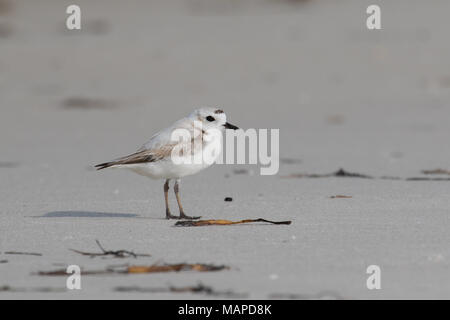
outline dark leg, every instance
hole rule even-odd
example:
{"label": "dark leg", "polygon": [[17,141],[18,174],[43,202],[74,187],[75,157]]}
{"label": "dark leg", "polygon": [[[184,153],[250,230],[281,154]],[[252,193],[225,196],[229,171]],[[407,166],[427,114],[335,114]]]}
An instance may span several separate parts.
{"label": "dark leg", "polygon": [[201,217],[202,216],[193,217],[185,215],[180,199],[179,194],[179,180],[176,180],[174,187],[174,190],[178,205],[179,206],[180,216],[181,219],[190,219],[188,220],[200,219]]}
{"label": "dark leg", "polygon": [[169,207],[168,197],[169,183],[169,179],[167,179],[164,185],[164,194],[165,198],[166,212],[166,219],[179,219],[179,217],[171,215],[171,213]]}

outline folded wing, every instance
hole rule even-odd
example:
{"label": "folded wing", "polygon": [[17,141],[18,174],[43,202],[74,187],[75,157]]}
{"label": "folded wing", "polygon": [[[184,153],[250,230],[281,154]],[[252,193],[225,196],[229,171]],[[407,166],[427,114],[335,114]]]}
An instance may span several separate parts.
{"label": "folded wing", "polygon": [[122,165],[130,165],[134,164],[147,163],[159,161],[166,158],[170,158],[173,147],[177,144],[170,144],[159,148],[147,150],[142,150],[127,156],[117,159],[113,161],[102,163],[94,166],[99,170],[115,166]]}

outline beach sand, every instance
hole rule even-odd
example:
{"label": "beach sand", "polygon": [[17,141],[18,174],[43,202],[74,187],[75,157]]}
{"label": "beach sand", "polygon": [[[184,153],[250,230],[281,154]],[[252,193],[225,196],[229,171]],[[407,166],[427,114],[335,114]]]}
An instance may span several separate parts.
{"label": "beach sand", "polygon": [[[66,8],[71,1],[0,1],[0,11],[0,298],[75,299],[201,299],[226,298],[236,294],[243,298],[442,299],[450,299],[450,196],[450,174],[422,174],[422,170],[450,169],[449,127],[450,114],[449,1],[378,1],[382,11],[382,30],[366,30],[366,8],[372,1],[169,1],[77,1],[82,11],[82,31],[65,30]],[[94,171],[91,166],[136,151],[151,135],[200,106],[219,106],[224,109],[230,122],[244,128],[280,129],[280,171],[274,176],[261,176],[256,165],[217,165],[181,181],[181,194],[186,213],[209,219],[249,219],[292,220],[292,225],[255,224],[182,228],[164,219],[163,183],[120,170]],[[151,265],[157,263],[203,263],[230,266],[228,270],[206,272],[82,275],[82,290],[65,290],[67,276],[42,276],[35,273],[78,265],[84,270],[102,270],[112,265]],[[96,239],[108,250],[124,249],[152,255],[138,258],[87,257],[70,250],[99,252]],[[159,288],[197,286],[200,282],[220,293],[116,291],[118,287]],[[368,290],[366,268],[377,264],[381,270],[381,290]],[[298,174],[328,174],[340,170],[368,175],[374,179],[333,176],[319,178],[294,176]],[[42,254],[38,255],[6,254],[12,251]],[[171,205],[175,213],[176,203],[171,192]]]}

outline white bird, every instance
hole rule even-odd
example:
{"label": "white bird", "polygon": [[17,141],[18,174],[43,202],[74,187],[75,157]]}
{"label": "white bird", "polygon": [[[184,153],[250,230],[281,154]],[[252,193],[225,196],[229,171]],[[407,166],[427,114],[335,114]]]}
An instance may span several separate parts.
{"label": "white bird", "polygon": [[[98,170],[109,168],[123,168],[130,169],[136,173],[155,179],[165,179],[164,188],[164,193],[167,219],[197,219],[201,217],[193,217],[185,215],[179,196],[179,184],[182,177],[194,174],[210,166],[218,157],[222,148],[222,130],[227,129],[237,130],[239,128],[227,122],[225,113],[221,109],[209,108],[199,108],[186,117],[176,122],[171,126],[157,133],[136,152],[130,155],[112,161],[99,164],[95,166]],[[175,179],[174,190],[179,208],[180,216],[173,216],[169,208],[168,197],[169,183],[171,179]]]}

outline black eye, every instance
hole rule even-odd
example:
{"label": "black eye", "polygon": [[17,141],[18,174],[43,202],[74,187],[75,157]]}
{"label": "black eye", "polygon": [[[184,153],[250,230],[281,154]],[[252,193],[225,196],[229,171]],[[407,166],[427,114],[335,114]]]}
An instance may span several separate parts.
{"label": "black eye", "polygon": [[211,116],[207,116],[206,119],[207,120],[210,122],[215,121],[215,118]]}

